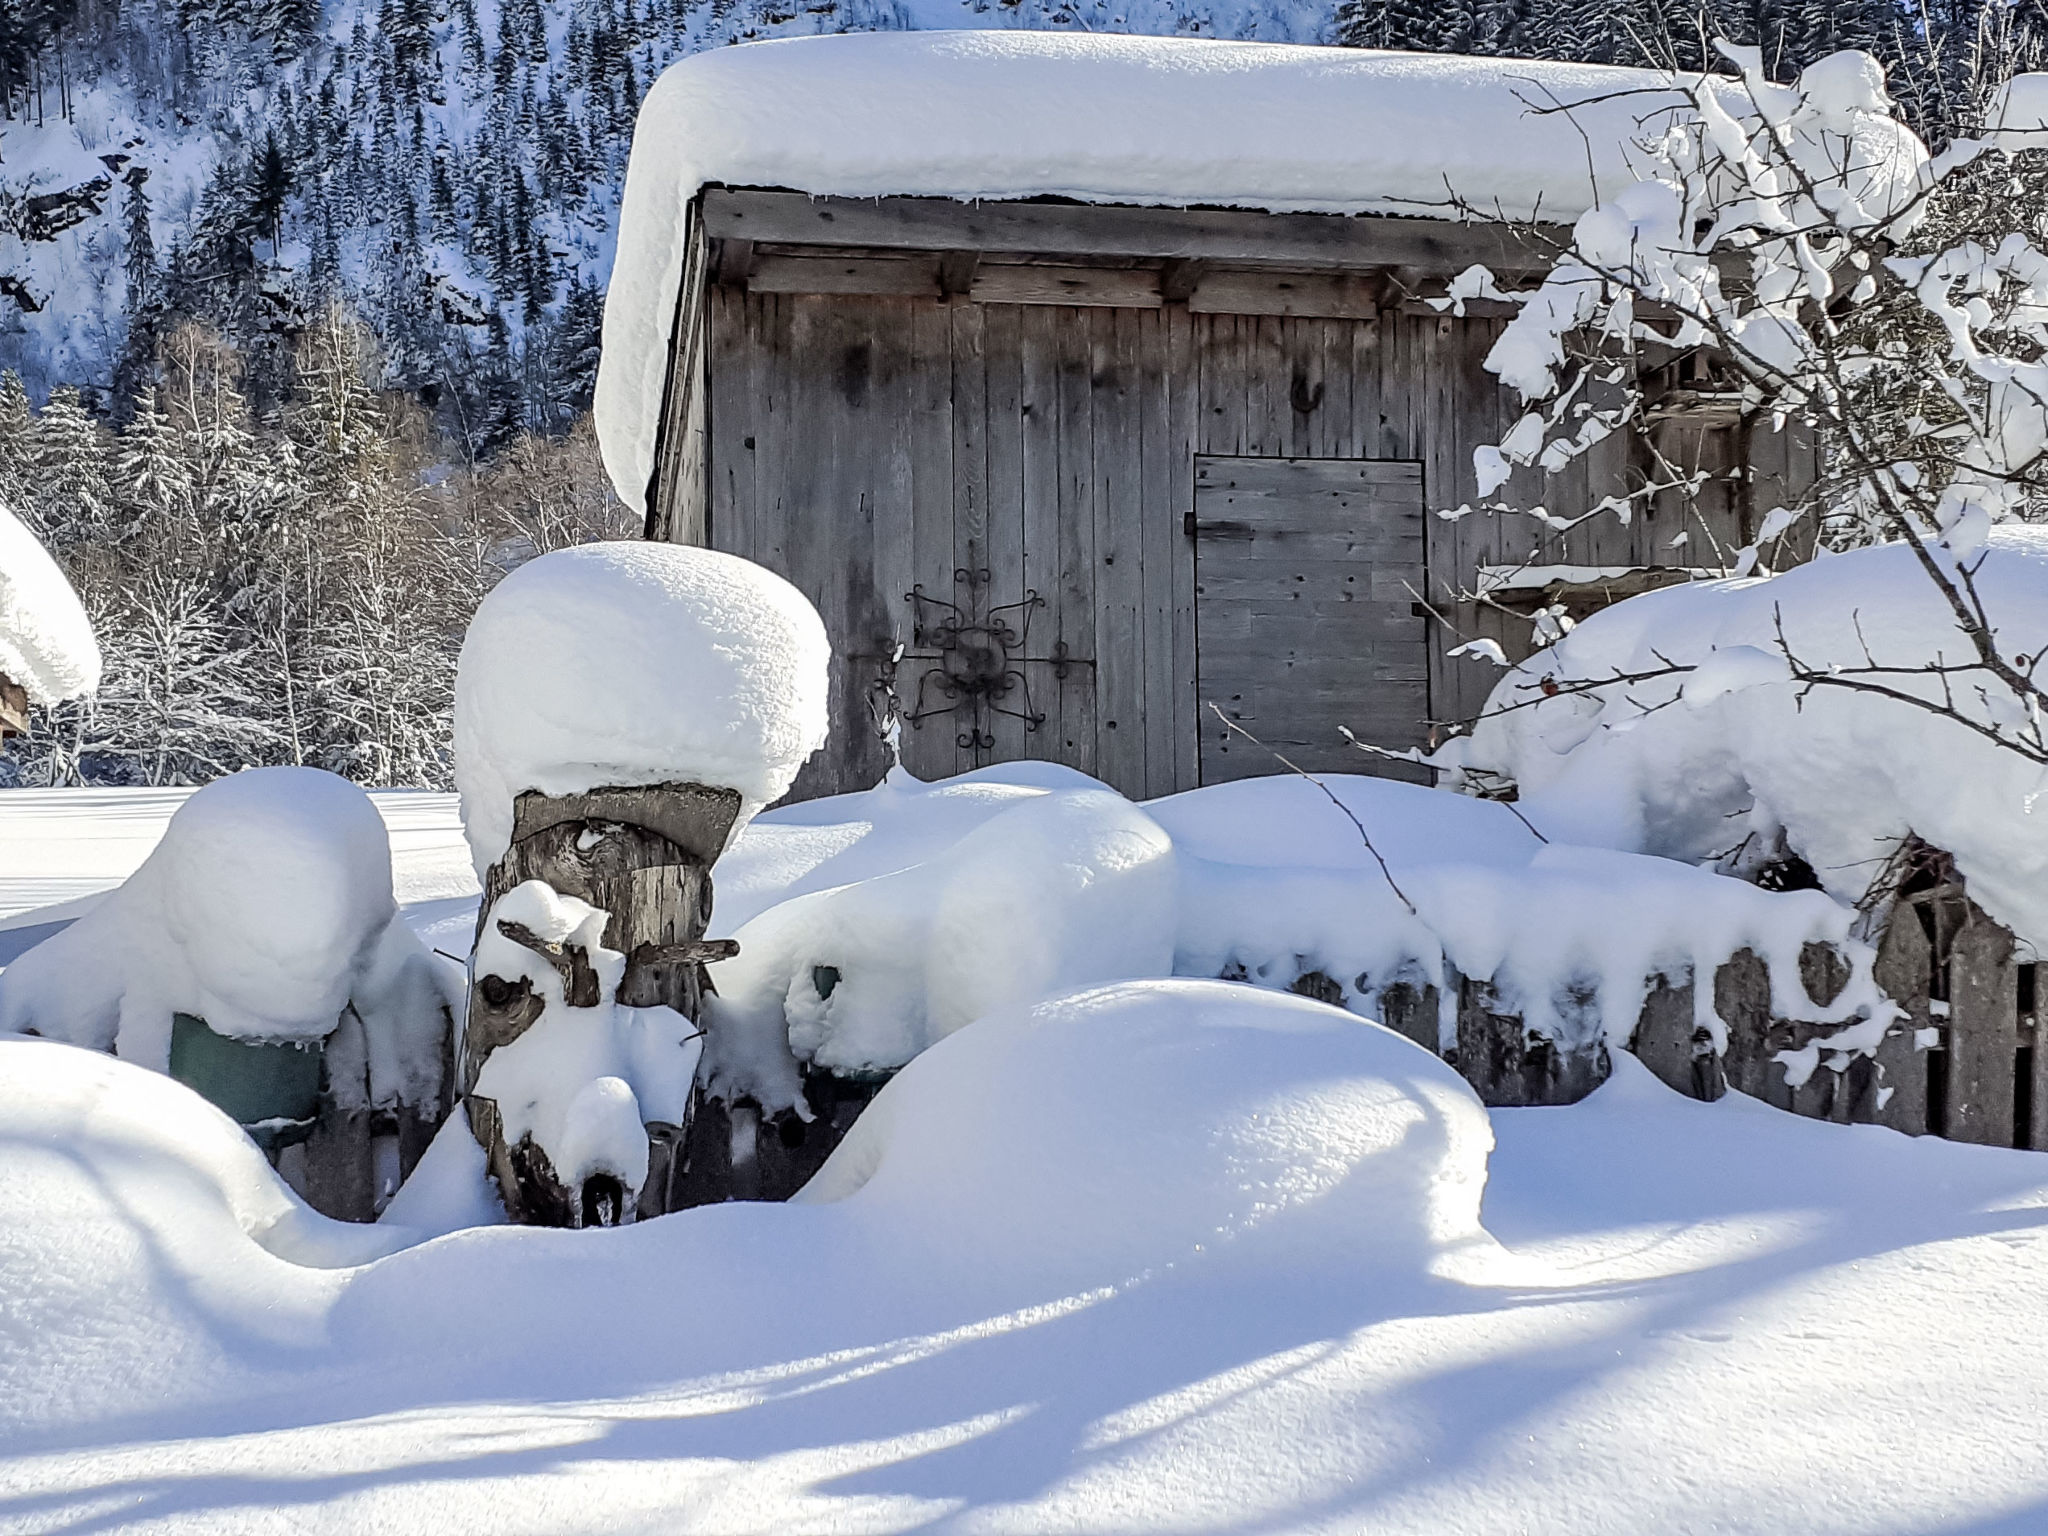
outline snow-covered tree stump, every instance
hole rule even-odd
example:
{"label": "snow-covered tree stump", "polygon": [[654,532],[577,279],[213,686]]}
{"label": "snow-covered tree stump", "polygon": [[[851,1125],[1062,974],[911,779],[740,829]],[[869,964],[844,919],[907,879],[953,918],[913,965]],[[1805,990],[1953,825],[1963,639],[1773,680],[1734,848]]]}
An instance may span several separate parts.
{"label": "snow-covered tree stump", "polygon": [[825,735],[828,650],[821,621],[800,592],[765,569],[730,555],[658,542],[585,545],[539,557],[508,576],[482,603],[464,643],[455,696],[455,765],[465,828],[484,888],[460,1050],[464,1108],[510,1216],[523,1224],[602,1226],[677,1209],[688,1130],[703,1096],[695,1077],[718,1026],[706,1013],[707,963],[736,953],[732,941],[707,941],[714,863],[750,816],[782,795]]}
{"label": "snow-covered tree stump", "polygon": [[[512,844],[485,877],[479,931],[505,893],[532,879],[608,913],[602,945],[625,956],[615,995],[605,1000],[591,957],[575,946],[551,945],[501,927],[507,937],[546,956],[562,975],[566,1005],[587,1008],[608,1000],[630,1008],[668,1007],[692,1023],[702,1020],[702,998],[709,985],[704,963],[736,952],[731,941],[704,941],[712,906],[711,869],[742,807],[737,791],[698,784],[667,784],[641,787],[607,787],[568,796],[520,795],[515,803]],[[537,1021],[546,1006],[529,981],[484,973],[474,977],[463,1038],[463,1090],[472,1125],[513,1219],[548,1225],[584,1225],[583,1193],[565,1188],[545,1151],[527,1137],[508,1147],[498,1106],[475,1092],[478,1077],[491,1052],[518,1039]],[[656,1120],[647,1124],[650,1144],[647,1181],[634,1199],[641,1218],[671,1210],[671,1186],[683,1127]]]}

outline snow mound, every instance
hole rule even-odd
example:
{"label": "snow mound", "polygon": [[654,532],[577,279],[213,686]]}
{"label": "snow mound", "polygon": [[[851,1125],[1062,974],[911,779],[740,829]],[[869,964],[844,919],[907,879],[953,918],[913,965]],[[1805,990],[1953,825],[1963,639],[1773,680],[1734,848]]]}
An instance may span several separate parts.
{"label": "snow mound", "polygon": [[[732,1041],[753,1039],[749,1062],[785,1037],[797,1057],[843,1073],[893,1069],[986,1012],[1092,982],[1169,973],[1172,964],[1176,889],[1171,842],[1143,811],[1107,789],[1045,790],[1018,785],[981,784],[976,795],[887,786],[861,801],[887,794],[935,807],[957,830],[942,846],[905,850],[893,871],[784,900],[738,929],[739,956],[716,965],[719,1070],[745,1070],[724,1056]],[[959,817],[964,798],[987,818]]]}
{"label": "snow mound", "polygon": [[393,896],[389,844],[383,821],[361,788],[323,770],[279,767],[251,770],[214,781],[193,794],[171,818],[159,845],[129,879],[86,914],[0,971],[0,1029],[32,1031],[166,1071],[174,1013],[196,1014],[221,1035],[252,1040],[311,1042],[332,1035],[350,1005],[365,1027],[371,1077],[393,1092],[438,1078],[443,999],[432,963],[400,919]]}
{"label": "snow mound", "polygon": [[[1136,807],[1070,769],[1014,762],[928,785],[899,772],[873,790],[774,810],[748,827],[719,867],[718,931],[740,940],[740,956],[720,964],[708,1079],[720,1092],[751,1092],[772,1107],[797,1102],[796,1061],[853,1074],[896,1068],[981,1013],[1087,983],[1172,976],[1239,979],[1278,989],[1320,971],[1348,1009],[1374,1019],[1408,1008],[1407,1031],[1427,1045],[1454,1044],[1458,977],[1490,980],[1502,1006],[1560,1044],[1625,1046],[1656,978],[1709,975],[1739,949],[1751,948],[1769,964],[1781,1017],[1836,1022],[1887,1011],[1870,975],[1871,951],[1850,938],[1855,913],[1821,892],[1779,892],[1663,858],[1552,842],[1509,806],[1369,776],[1267,776],[1191,791]],[[1799,985],[1799,953],[1807,942],[1840,946],[1852,961],[1849,987],[1818,1009]],[[1711,986],[1694,988],[1696,1022],[1720,1038]],[[1432,986],[1439,1001],[1433,1020],[1416,1013]],[[1385,872],[1361,839],[1356,817],[1389,865]]]}
{"label": "snow mound", "polygon": [[828,643],[816,611],[792,585],[748,560],[712,551],[646,541],[586,545],[547,554],[515,570],[484,599],[468,631],[459,662],[454,715],[455,775],[469,841],[480,875],[510,846],[513,799],[526,790],[562,795],[600,787],[691,781],[735,789],[744,800],[739,824],[785,792],[802,764],[825,740]]}
{"label": "snow mound", "polygon": [[24,689],[31,703],[45,708],[98,689],[103,660],[88,618],[65,574],[26,526],[8,509],[0,505],[0,672]]}
{"label": "snow mound", "polygon": [[1481,1235],[1479,1212],[1492,1136],[1485,1109],[1453,1069],[1394,1033],[1309,1000],[1210,981],[1151,981],[1104,986],[989,1015],[925,1052],[884,1089],[798,1200],[854,1202],[864,1217],[945,1235],[947,1246],[1006,1272],[1055,1268],[1064,1283],[1115,1279],[1237,1237],[1315,1206],[1319,1244],[1351,1261],[1414,1264]]}
{"label": "snow mound", "polygon": [[[1230,975],[1276,987],[1317,970],[1340,988],[1346,1005],[1374,1017],[1390,1006],[1389,988],[1439,989],[1436,1045],[1453,1046],[1458,976],[1490,981],[1504,1011],[1520,1014],[1529,1030],[1568,1045],[1626,1046],[1654,979],[1708,976],[1739,949],[1751,948],[1770,965],[1776,1010],[1782,1017],[1831,1021],[1888,1011],[1870,975],[1871,951],[1849,937],[1855,914],[1820,892],[1766,892],[1744,881],[1665,859],[1558,842],[1556,827],[1537,812],[1378,778],[1330,775],[1318,786],[1294,775],[1258,778],[1186,792],[1146,807],[1175,843],[1181,879],[1175,970],[1184,975]],[[1852,981],[1826,1008],[1817,1008],[1799,985],[1799,952],[1808,941],[1839,946],[1852,961]],[[1695,1022],[1724,1039],[1709,985],[1694,988]],[[1385,872],[1330,795],[1341,800],[1388,864]]]}
{"label": "snow mound", "polygon": [[1572,218],[1634,180],[1630,148],[1684,97],[1663,74],[1603,66],[1181,38],[1042,32],[872,32],[711,49],[674,64],[648,93],[636,128],[605,315],[596,414],[607,466],[622,500],[641,510],[650,474],[682,258],[683,214],[701,186],[714,183],[852,196],[909,194],[983,200],[1057,196],[1102,203],[1226,206],[1265,210],[1444,214],[1449,192],[1510,217]]}
{"label": "snow mound", "polygon": [[[1903,702],[1831,686],[1804,687],[1788,675],[1786,648],[1806,668],[1920,665],[1973,660],[1969,643],[1909,548],[1891,544],[1823,558],[1769,579],[1697,583],[1635,597],[1596,614],[1501,679],[1488,704],[1492,715],[1439,756],[1448,765],[1506,775],[1520,786],[1520,808],[1555,837],[1693,862],[1727,857],[1747,839],[1767,850],[1780,833],[1838,899],[1863,897],[1888,856],[1909,833],[1953,855],[1975,901],[2036,947],[2048,946],[2048,807],[2039,804],[2043,772],[1960,725]],[[2005,656],[2035,656],[2048,644],[2048,529],[2007,525],[1992,530],[1975,578]],[[1964,676],[1955,683],[1956,706],[1971,720],[2012,724],[2017,703],[1981,692]],[[1669,663],[1697,670],[1545,698],[1540,685],[1654,672]],[[1907,673],[1880,680],[1923,698],[1937,699],[1939,683]]]}

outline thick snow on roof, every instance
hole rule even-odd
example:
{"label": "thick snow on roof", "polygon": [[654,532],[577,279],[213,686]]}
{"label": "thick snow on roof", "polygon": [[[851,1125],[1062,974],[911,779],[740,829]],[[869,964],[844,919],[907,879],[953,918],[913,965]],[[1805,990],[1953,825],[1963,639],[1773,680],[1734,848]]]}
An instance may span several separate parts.
{"label": "thick snow on roof", "polygon": [[607,464],[624,501],[642,506],[681,267],[684,209],[704,184],[787,188],[822,195],[1010,199],[1054,195],[1104,203],[1227,206],[1274,211],[1441,213],[1450,194],[1509,216],[1572,218],[1633,177],[1630,148],[1660,112],[1684,100],[1666,75],[1601,66],[1190,39],[1026,32],[857,33],[711,49],[676,64],[648,93],[635,136],[607,310],[596,408]]}
{"label": "thick snow on roof", "polygon": [[6,508],[0,505],[0,672],[25,689],[31,702],[44,708],[98,688],[102,659],[88,619],[66,576],[32,533]]}

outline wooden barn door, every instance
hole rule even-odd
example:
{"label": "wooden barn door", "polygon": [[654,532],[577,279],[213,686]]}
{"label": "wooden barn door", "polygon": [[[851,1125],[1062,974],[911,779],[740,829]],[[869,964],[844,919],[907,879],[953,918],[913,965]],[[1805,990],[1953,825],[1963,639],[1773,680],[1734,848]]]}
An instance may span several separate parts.
{"label": "wooden barn door", "polygon": [[1281,771],[1272,756],[1224,727],[1208,708],[1211,701],[1265,743],[1311,772],[1410,772],[1349,746],[1338,727],[1381,745],[1403,748],[1422,744],[1428,710],[1426,621],[1415,607],[1425,589],[1422,466],[1412,461],[1221,457],[1197,458],[1192,526],[1195,550],[1197,684],[1201,782],[1207,784]]}

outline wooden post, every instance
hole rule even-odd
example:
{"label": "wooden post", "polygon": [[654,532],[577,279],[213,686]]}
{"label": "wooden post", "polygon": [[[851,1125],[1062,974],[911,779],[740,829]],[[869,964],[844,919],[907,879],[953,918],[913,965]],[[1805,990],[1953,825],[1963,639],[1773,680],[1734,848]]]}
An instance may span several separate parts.
{"label": "wooden post", "polygon": [[1949,1017],[1946,1024],[1949,1058],[1947,1135],[1955,1140],[2007,1147],[2026,1144],[2029,1128],[2016,1128],[2015,1097],[2019,1036],[2013,935],[1970,903],[1949,947]]}
{"label": "wooden post", "polygon": [[[712,908],[711,866],[723,849],[741,804],[737,792],[691,783],[608,788],[556,798],[529,791],[515,800],[513,843],[487,874],[479,914],[479,936],[499,897],[534,878],[608,913],[602,944],[627,956],[615,1001],[630,1007],[666,1006],[696,1022],[709,981],[703,962],[736,952],[736,946],[702,941]],[[486,974],[474,976],[462,1049],[462,1088],[472,1130],[483,1147],[512,1219],[533,1225],[583,1225],[580,1199],[558,1181],[545,1153],[528,1138],[507,1147],[498,1106],[473,1090],[490,1053],[520,1037],[541,1015],[543,1004],[528,983]],[[641,1217],[663,1214],[669,1201],[680,1127],[650,1125],[650,1173],[637,1204]],[[571,950],[556,956],[536,941],[533,946],[561,970],[572,1002],[599,1003],[588,957]],[[522,933],[506,935],[526,944],[533,937]]]}
{"label": "wooden post", "polygon": [[1931,1027],[1930,1002],[1934,965],[1933,946],[1914,902],[1897,901],[1879,946],[1873,974],[1878,988],[1901,1007],[1903,1015],[1889,1027],[1874,1056],[1880,1079],[1875,1092],[1885,1100],[1875,1111],[1875,1122],[1916,1137],[1929,1131],[1928,1061],[1919,1033]]}

